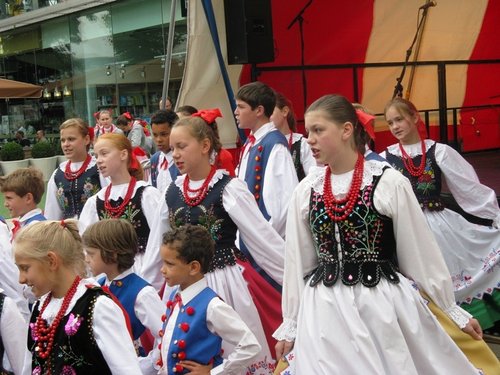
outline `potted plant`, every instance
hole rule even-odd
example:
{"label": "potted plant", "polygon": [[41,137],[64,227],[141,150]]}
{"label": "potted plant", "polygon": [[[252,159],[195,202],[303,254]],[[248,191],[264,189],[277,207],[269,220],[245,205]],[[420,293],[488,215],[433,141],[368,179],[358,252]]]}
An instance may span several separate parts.
{"label": "potted plant", "polygon": [[8,142],[2,146],[0,152],[0,156],[2,160],[0,163],[2,170],[3,174],[6,175],[13,171],[17,169],[22,168],[28,167],[29,163],[29,160],[24,160],[24,152],[22,146],[16,142]]}
{"label": "potted plant", "polygon": [[31,151],[32,158],[30,160],[30,165],[42,171],[45,181],[47,181],[50,177],[57,166],[57,157],[55,157],[55,152],[53,146],[48,142],[39,142],[34,144]]}

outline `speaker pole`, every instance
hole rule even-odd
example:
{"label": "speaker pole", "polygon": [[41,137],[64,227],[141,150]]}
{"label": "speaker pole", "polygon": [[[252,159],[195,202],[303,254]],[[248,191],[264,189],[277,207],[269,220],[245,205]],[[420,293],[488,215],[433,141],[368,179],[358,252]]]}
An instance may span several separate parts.
{"label": "speaker pole", "polygon": [[294,18],[290,23],[287,28],[288,31],[294,24],[298,22],[299,26],[301,53],[302,82],[303,86],[303,98],[304,112],[307,107],[307,84],[305,68],[305,45],[303,29],[303,22],[304,20],[303,15],[306,9],[312,4],[313,0],[309,0],[305,5]]}

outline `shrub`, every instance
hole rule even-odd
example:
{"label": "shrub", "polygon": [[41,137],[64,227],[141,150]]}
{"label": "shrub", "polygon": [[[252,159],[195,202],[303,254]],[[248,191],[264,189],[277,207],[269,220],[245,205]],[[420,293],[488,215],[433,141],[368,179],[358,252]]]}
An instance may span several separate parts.
{"label": "shrub", "polygon": [[24,152],[22,146],[16,142],[9,142],[5,144],[1,147],[0,154],[2,160],[5,161],[23,160],[24,158]]}
{"label": "shrub", "polygon": [[53,146],[48,142],[39,142],[35,144],[34,144],[31,151],[31,154],[33,158],[41,158],[50,157],[55,155],[55,152]]}

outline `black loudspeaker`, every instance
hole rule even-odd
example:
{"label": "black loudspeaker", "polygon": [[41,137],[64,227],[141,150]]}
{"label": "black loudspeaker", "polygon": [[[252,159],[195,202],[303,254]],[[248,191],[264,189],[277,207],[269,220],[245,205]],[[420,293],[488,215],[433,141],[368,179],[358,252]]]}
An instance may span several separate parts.
{"label": "black loudspeaker", "polygon": [[274,47],[272,25],[271,4],[271,0],[224,0],[228,64],[243,64],[269,62],[274,61]]}

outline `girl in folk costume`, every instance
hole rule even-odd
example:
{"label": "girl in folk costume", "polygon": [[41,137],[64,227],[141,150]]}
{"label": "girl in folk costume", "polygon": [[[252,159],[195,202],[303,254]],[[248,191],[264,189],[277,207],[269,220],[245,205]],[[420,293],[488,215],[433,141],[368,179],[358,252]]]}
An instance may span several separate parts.
{"label": "girl in folk costume", "polygon": [[[202,225],[208,229],[216,243],[215,255],[206,277],[209,285],[225,302],[232,306],[254,333],[263,348],[258,358],[248,369],[252,374],[270,374],[274,366],[270,348],[271,337],[267,336],[279,323],[279,295],[252,267],[235,245],[236,232],[239,231],[256,261],[281,285],[282,280],[283,252],[284,242],[264,218],[259,210],[254,198],[243,181],[230,177],[226,171],[215,167],[210,161],[210,155],[221,146],[212,128],[201,117],[190,117],[179,120],[173,127],[170,138],[174,161],[182,174],[169,186],[161,203],[158,226],[152,232],[155,237],[151,239],[145,256],[142,276],[159,290],[163,282],[160,272],[161,260],[158,248],[161,243],[161,235],[170,229],[187,223]],[[225,353],[231,353],[232,349],[226,344]]]}
{"label": "girl in folk costume", "polygon": [[306,139],[302,134],[296,132],[296,121],[291,101],[280,93],[276,93],[276,105],[270,119],[278,130],[287,138],[288,143],[288,147],[292,156],[298,179],[301,181],[308,173],[310,168],[317,165]]}
{"label": "girl in folk costume", "polygon": [[94,150],[99,170],[104,177],[109,177],[111,183],[106,187],[102,189],[94,196],[87,200],[80,217],[80,227],[82,234],[90,224],[105,218],[124,218],[131,222],[137,232],[139,248],[134,269],[140,270],[143,256],[148,240],[151,228],[155,227],[156,215],[160,198],[159,191],[142,180],[143,176],[143,170],[132,150],[131,143],[123,134],[103,134],[95,143]]}
{"label": "girl in folk costume", "polygon": [[29,354],[25,357],[25,373],[40,374],[141,374],[131,338],[129,334],[124,316],[120,308],[98,285],[93,279],[81,279],[85,269],[83,248],[75,220],[68,220],[39,222],[25,228],[18,233],[14,246],[15,261],[20,271],[19,281],[31,287],[33,292],[39,299],[33,308],[29,326],[28,343]]}
{"label": "girl in folk costume", "polygon": [[305,120],[309,143],[316,160],[327,166],[313,170],[294,191],[288,214],[286,240],[285,272],[283,290],[283,323],[274,335],[280,340],[276,348],[278,358],[294,349],[294,369],[297,374],[310,373],[312,368],[315,374],[363,373],[370,374],[435,374],[450,373],[471,374],[478,373],[441,327],[411,283],[415,283],[462,329],[476,338],[481,338],[481,330],[476,320],[455,304],[450,276],[432,234],[428,228],[408,180],[384,163],[364,160],[365,143],[364,130],[351,103],[340,95],[327,95],[314,102],[306,111]]}
{"label": "girl in folk costume", "polygon": [[60,164],[58,169],[53,173],[48,182],[45,206],[45,216],[50,220],[56,220],[72,218],[79,218],[84,205],[89,198],[97,193],[102,187],[107,185],[108,181],[100,175],[95,160],[88,152],[92,139],[87,126],[82,119],[76,118],[72,118],[63,122],[60,127],[61,146],[64,154],[68,160]]}
{"label": "girl in folk costume", "polygon": [[120,128],[131,142],[133,148],[138,147],[142,148],[146,153],[150,154],[151,150],[151,145],[148,146],[147,142],[147,138],[143,127],[139,121],[134,119],[134,118],[128,111],[117,117],[116,126]]}
{"label": "girl in folk costume", "polygon": [[[496,307],[486,304],[482,297],[486,293],[492,295],[493,300],[500,302],[500,231],[500,211],[495,192],[491,189],[481,184],[472,166],[451,147],[429,140],[420,139],[419,126],[422,122],[413,103],[397,97],[385,107],[385,116],[392,134],[398,139],[399,143],[392,145],[382,154],[391,165],[408,177],[422,209],[426,220],[435,236],[452,277],[457,302],[462,303],[462,307],[477,316],[484,330],[492,326],[496,321],[500,321],[500,313]],[[444,207],[440,197],[442,181],[445,181],[454,198],[464,211],[476,216],[493,221],[493,226],[489,227],[470,223],[459,214]]]}
{"label": "girl in folk costume", "polygon": [[[228,150],[224,149],[219,142],[217,148],[214,148],[214,152],[211,156],[211,162],[215,165],[217,169],[224,169],[228,172],[230,176],[235,177],[235,171],[233,158],[231,154]],[[218,108],[213,109],[201,110],[194,113],[192,116],[197,117],[201,117],[213,130],[218,140],[220,140],[217,124],[215,120],[220,116],[222,119],[222,114]]]}
{"label": "girl in folk costume", "polygon": [[110,133],[114,133],[123,134],[123,131],[111,122],[113,119],[111,110],[102,110],[98,112],[96,117],[98,124],[95,131],[95,141],[100,136],[104,134]]}

